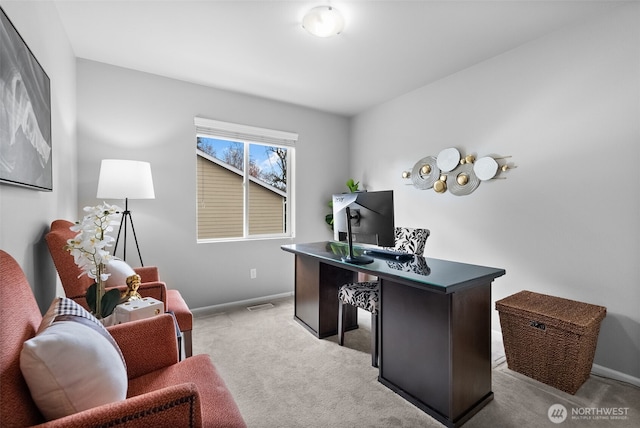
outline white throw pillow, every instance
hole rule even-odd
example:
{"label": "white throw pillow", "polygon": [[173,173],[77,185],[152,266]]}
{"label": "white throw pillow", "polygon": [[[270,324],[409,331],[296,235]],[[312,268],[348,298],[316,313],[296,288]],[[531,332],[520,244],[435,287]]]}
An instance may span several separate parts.
{"label": "white throw pillow", "polygon": [[108,278],[105,283],[105,287],[111,287],[118,286],[127,285],[127,279],[131,276],[136,275],[136,273],[127,263],[123,261],[118,259],[114,259],[109,262],[106,267],[106,272],[110,274]]}
{"label": "white throw pillow", "polygon": [[125,400],[128,386],[126,367],[119,347],[108,332],[97,319],[72,300],[65,298],[56,298],[45,316],[36,336],[24,343],[20,359],[20,367],[34,401],[47,420],[55,419],[105,404]]}

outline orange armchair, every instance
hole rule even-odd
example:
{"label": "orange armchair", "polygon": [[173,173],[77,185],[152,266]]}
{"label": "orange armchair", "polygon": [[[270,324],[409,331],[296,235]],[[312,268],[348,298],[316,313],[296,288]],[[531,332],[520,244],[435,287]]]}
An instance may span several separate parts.
{"label": "orange armchair", "polygon": [[[34,336],[42,320],[41,315],[30,286],[21,268],[9,254],[0,249],[0,341],[2,348],[0,357],[0,427],[22,427],[40,424],[44,427],[84,427],[88,426],[167,427],[247,427],[234,400],[207,354],[198,355],[178,362],[175,326],[171,316],[164,315],[109,327],[109,331],[121,349],[127,366],[128,387],[126,399],[96,407],[54,420],[46,422],[34,402],[20,368],[20,356],[24,342]],[[78,364],[91,363],[79,361]]]}
{"label": "orange armchair", "polygon": [[[73,256],[65,249],[68,240],[74,238],[76,233],[69,229],[75,223],[60,219],[52,222],[50,230],[45,237],[52,258],[67,297],[75,301],[85,308],[89,310],[85,297],[86,291],[94,281],[85,275],[80,276],[82,270],[75,264]],[[173,312],[183,337],[186,357],[190,357],[192,353],[192,337],[193,315],[178,290],[167,289],[166,284],[160,281],[158,267],[139,267],[133,269],[141,278],[141,284],[138,291],[141,296],[154,298],[165,303],[165,310]],[[116,287],[122,291],[127,289],[127,285],[123,285]]]}

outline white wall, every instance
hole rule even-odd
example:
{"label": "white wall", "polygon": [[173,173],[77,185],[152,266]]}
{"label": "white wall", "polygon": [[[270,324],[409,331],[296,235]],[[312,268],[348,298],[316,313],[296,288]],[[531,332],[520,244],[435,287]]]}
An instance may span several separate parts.
{"label": "white wall", "polygon": [[[57,277],[42,237],[54,218],[78,219],[81,207],[94,203],[100,159],[110,157],[148,160],[152,163],[157,199],[130,202],[146,265],[158,265],[169,286],[179,288],[191,307],[201,307],[292,291],[294,258],[278,249],[286,240],[200,245],[195,242],[195,185],[193,115],[301,133],[297,153],[297,242],[326,239],[330,236],[323,223],[328,195],[342,190],[348,176],[360,180],[367,189],[395,189],[398,224],[429,227],[432,232],[426,255],[505,268],[508,274],[494,282],[494,300],[527,289],[607,306],[608,314],[603,323],[595,362],[598,366],[640,378],[640,287],[639,240],[640,196],[635,168],[640,158],[639,5],[626,6],[605,18],[556,33],[413,92],[356,117],[351,124],[343,118],[272,101],[226,92],[96,63],[75,60],[52,3],[0,0],[3,8],[51,78],[54,179],[54,192],[48,193],[0,184],[0,247],[13,255],[25,270],[43,309],[54,297]],[[509,178],[482,184],[473,195],[462,197],[417,190],[398,177],[419,159],[451,146],[476,155],[511,155],[518,168],[504,175]],[[351,132],[351,169],[347,169],[347,143]],[[258,268],[258,279],[249,280],[249,268]],[[496,313],[493,328],[500,329]]]}
{"label": "white wall", "polygon": [[[159,266],[162,279],[172,288],[178,288],[192,309],[293,292],[293,255],[280,250],[280,245],[293,242],[287,239],[201,244],[196,244],[196,165],[194,116],[298,133],[299,139],[295,153],[297,242],[329,239],[330,233],[324,222],[331,194],[343,190],[347,176],[335,171],[347,171],[348,120],[341,117],[254,97],[219,90],[85,60],[78,60],[78,113],[79,207],[100,203],[95,197],[100,161],[105,158],[145,160],[151,163],[156,199],[129,201],[144,264]],[[135,247],[128,246],[127,261],[134,265],[139,263]],[[257,268],[257,279],[250,279],[250,268]]]}
{"label": "white wall", "polygon": [[56,294],[57,275],[43,238],[52,220],[59,217],[66,217],[76,212],[77,199],[76,162],[76,134],[75,57],[60,22],[55,6],[48,2],[0,1],[3,9],[50,78],[51,88],[53,183],[53,192],[43,192],[0,183],[0,247],[14,257],[24,270],[33,288],[40,307],[46,310]]}
{"label": "white wall", "polygon": [[[640,159],[640,13],[638,4],[622,7],[610,15],[545,37],[379,106],[355,118],[352,126],[351,173],[371,190],[394,189],[397,224],[427,227],[432,233],[426,248],[427,256],[505,268],[507,275],[494,281],[493,296],[496,300],[525,289],[605,306],[609,312],[602,325],[594,364],[640,379],[640,262],[640,196],[637,166]],[[465,154],[483,155],[511,155],[516,168],[502,175],[508,178],[484,183],[471,195],[462,197],[416,189],[400,178],[401,171],[411,169],[418,159],[455,146]],[[493,328],[499,329],[498,313],[494,313]]]}

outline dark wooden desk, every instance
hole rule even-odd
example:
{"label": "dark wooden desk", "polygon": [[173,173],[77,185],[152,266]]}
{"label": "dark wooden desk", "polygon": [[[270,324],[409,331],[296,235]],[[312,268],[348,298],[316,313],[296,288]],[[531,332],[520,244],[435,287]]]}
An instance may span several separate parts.
{"label": "dark wooden desk", "polygon": [[[491,282],[506,273],[503,269],[472,265],[430,258],[416,257],[410,262],[404,263],[377,258],[369,265],[356,265],[343,262],[339,257],[346,251],[343,244],[331,242],[318,243],[284,245],[281,249],[295,254],[295,319],[320,339],[337,333],[338,304],[337,293],[339,285],[356,280],[357,271],[378,276],[381,287],[379,322],[380,346],[379,381],[448,427],[458,427],[468,420],[493,398],[491,387]],[[347,317],[347,328],[357,328],[357,314],[353,310]]]}

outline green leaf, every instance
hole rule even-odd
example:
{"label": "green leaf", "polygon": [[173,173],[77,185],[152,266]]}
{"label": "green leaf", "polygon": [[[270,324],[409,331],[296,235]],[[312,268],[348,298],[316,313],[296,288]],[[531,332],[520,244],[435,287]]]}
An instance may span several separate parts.
{"label": "green leaf", "polygon": [[109,316],[113,311],[120,301],[120,293],[118,289],[111,289],[105,293],[102,299],[101,304],[102,308],[101,309],[103,318]]}
{"label": "green leaf", "polygon": [[358,191],[359,182],[354,182],[354,180],[353,179],[349,179],[346,183],[346,185],[352,193]]}
{"label": "green leaf", "polygon": [[[119,303],[121,298],[120,293],[118,289],[111,289],[104,294],[101,300],[101,317],[103,318],[111,314],[115,308]],[[85,298],[92,314],[96,314],[96,296],[97,284],[93,283],[86,291]]]}
{"label": "green leaf", "polygon": [[327,214],[325,217],[325,222],[333,228],[333,222],[334,224],[333,215],[331,212],[331,214]]}
{"label": "green leaf", "polygon": [[97,285],[98,284],[94,283],[87,289],[85,296],[85,298],[89,307],[91,311],[91,312],[95,314],[96,306],[96,293]]}
{"label": "green leaf", "polygon": [[345,256],[349,254],[348,247],[348,246],[343,243],[337,242],[330,242],[329,245],[333,253],[337,255]]}

